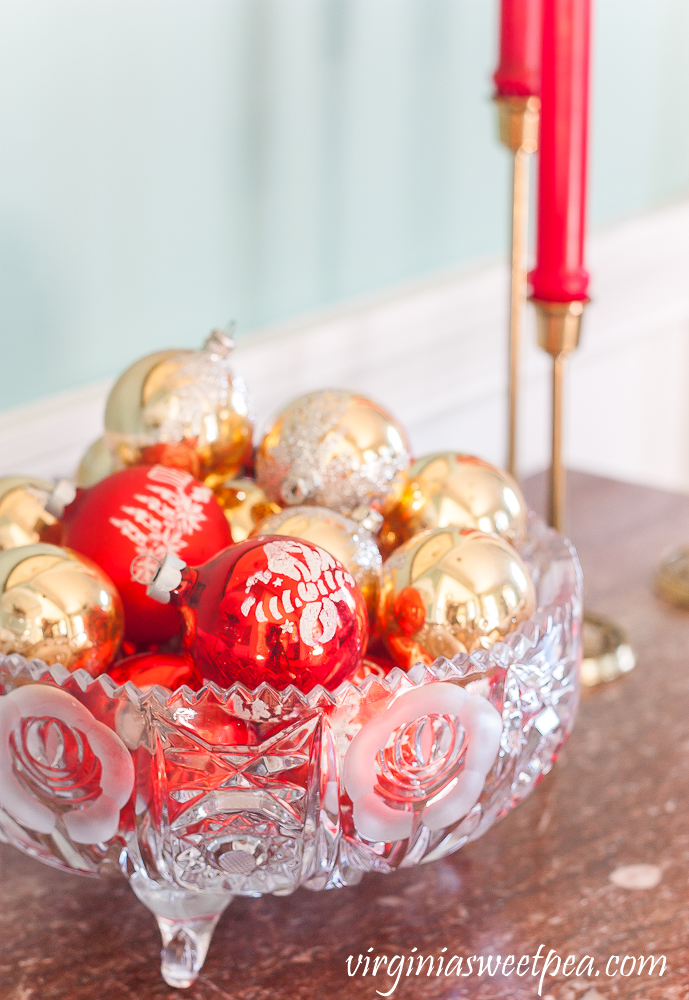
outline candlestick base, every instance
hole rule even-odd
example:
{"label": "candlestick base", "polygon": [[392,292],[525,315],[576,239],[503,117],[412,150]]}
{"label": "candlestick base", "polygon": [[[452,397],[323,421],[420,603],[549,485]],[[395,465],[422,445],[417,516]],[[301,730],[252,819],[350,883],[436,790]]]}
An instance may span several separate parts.
{"label": "candlestick base", "polygon": [[667,550],[662,554],[655,578],[655,591],[661,598],[678,607],[689,608],[689,547],[680,547]]}
{"label": "candlestick base", "polygon": [[497,96],[493,98],[498,110],[499,140],[515,154],[519,151],[527,153],[533,153],[538,149],[540,106],[540,98],[533,96]]}
{"label": "candlestick base", "polygon": [[580,673],[581,684],[586,687],[591,687],[614,680],[631,671],[636,666],[636,657],[632,649],[628,644],[623,630],[613,622],[605,618],[585,613],[583,627],[583,656]]}

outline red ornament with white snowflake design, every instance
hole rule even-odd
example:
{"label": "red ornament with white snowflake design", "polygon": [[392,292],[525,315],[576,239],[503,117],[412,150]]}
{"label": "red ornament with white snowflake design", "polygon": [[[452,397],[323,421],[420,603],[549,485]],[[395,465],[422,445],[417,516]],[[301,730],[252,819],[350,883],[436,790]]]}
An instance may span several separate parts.
{"label": "red ornament with white snowflake design", "polygon": [[[221,507],[210,489],[183,471],[158,465],[142,466],[131,467],[111,475],[91,487],[78,491],[76,499],[64,512],[62,544],[89,557],[103,569],[114,582],[122,598],[125,614],[125,637],[132,642],[164,642],[178,632],[178,618],[173,608],[164,606],[147,596],[139,580],[150,579],[161,560],[169,553],[192,563],[201,563],[232,543],[230,529]],[[138,570],[138,579],[132,579],[131,566],[135,559]]]}
{"label": "red ornament with white snowflake design", "polygon": [[363,597],[349,571],[326,551],[309,542],[283,536],[264,536],[229,547],[204,565],[192,569],[174,558],[165,560],[148,591],[179,607],[183,625],[185,650],[205,679],[226,687],[238,680],[252,690],[264,681],[279,691],[291,684],[306,693],[319,683],[330,690],[355,673],[366,647],[368,635],[368,615]]}

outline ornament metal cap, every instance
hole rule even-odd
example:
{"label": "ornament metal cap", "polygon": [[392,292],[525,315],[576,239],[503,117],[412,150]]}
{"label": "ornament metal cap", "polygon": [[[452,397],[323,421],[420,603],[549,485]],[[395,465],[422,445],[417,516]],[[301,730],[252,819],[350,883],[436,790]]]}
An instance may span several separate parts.
{"label": "ornament metal cap", "polygon": [[237,325],[234,321],[230,321],[224,329],[216,329],[211,332],[204,343],[204,349],[221,357],[228,357],[230,353],[234,350],[236,343],[233,335]]}
{"label": "ornament metal cap", "polygon": [[171,592],[179,586],[182,580],[182,570],[186,567],[186,563],[171,553],[167,553],[161,563],[153,578],[147,587],[146,594],[150,597],[162,604],[169,604]]}
{"label": "ornament metal cap", "polygon": [[77,491],[76,485],[73,481],[66,479],[61,479],[56,484],[54,488],[48,497],[45,504],[45,510],[50,514],[60,520],[64,513],[65,508],[74,501]]}
{"label": "ornament metal cap", "polygon": [[49,493],[53,487],[51,482],[36,477],[30,476],[13,475],[9,476],[0,477],[0,500],[15,490],[20,489],[29,489],[45,493]]}
{"label": "ornament metal cap", "polygon": [[384,518],[381,513],[368,505],[360,505],[349,515],[351,519],[373,534],[376,534],[382,525]]}

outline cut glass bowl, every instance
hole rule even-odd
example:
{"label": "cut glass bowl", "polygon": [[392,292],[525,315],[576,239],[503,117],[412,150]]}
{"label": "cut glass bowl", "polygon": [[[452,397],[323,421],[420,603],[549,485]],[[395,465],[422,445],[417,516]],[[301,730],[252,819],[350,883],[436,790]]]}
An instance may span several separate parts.
{"label": "cut glass bowl", "polygon": [[163,940],[162,975],[170,987],[189,987],[201,969],[217,919],[234,895],[290,894],[298,885],[316,890],[355,885],[366,871],[384,872],[439,859],[477,838],[526,796],[551,767],[571,729],[578,700],[578,670],[581,657],[582,577],[573,546],[532,516],[523,555],[536,585],[539,609],[526,623],[488,650],[389,673],[384,679],[371,675],[357,686],[345,681],[333,694],[318,687],[305,696],[291,687],[280,693],[264,685],[251,692],[237,684],[223,691],[211,683],[197,693],[183,687],[172,694],[159,686],[143,693],[132,682],[117,687],[107,674],[96,678],[14,655],[0,657],[0,838],[50,865],[93,876],[118,868],[128,879],[136,895],[156,916]]}

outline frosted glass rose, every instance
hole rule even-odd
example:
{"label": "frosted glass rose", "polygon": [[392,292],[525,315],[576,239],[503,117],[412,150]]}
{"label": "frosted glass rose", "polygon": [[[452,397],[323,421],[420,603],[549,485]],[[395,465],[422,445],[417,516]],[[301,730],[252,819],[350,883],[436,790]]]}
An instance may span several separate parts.
{"label": "frosted glass rose", "polygon": [[134,769],[132,759],[124,743],[111,729],[96,720],[92,713],[75,698],[62,690],[46,685],[24,685],[0,697],[0,806],[18,823],[30,830],[45,834],[53,833],[60,815],[68,835],[76,844],[104,843],[117,833],[121,809],[130,797],[134,783]]}
{"label": "frosted glass rose", "polygon": [[471,810],[480,797],[486,777],[498,754],[502,729],[502,716],[490,702],[451,683],[436,683],[404,692],[386,709],[362,727],[350,744],[344,762],[344,786],[353,804],[353,817],[358,834],[371,842],[389,842],[409,837],[413,829],[414,810],[422,809],[421,822],[432,831],[452,826]]}

